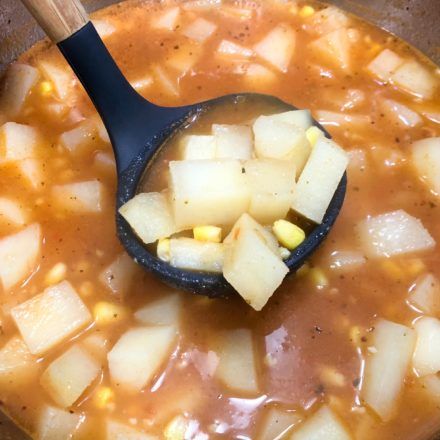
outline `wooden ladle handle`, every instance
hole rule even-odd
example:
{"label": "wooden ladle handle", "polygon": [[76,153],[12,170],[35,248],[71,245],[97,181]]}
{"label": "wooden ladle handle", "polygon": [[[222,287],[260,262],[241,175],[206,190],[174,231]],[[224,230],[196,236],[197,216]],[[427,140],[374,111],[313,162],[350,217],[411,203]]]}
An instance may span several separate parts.
{"label": "wooden ladle handle", "polygon": [[80,0],[22,0],[23,3],[31,13],[48,36],[56,43],[63,41],[80,29],[89,22],[88,16]]}

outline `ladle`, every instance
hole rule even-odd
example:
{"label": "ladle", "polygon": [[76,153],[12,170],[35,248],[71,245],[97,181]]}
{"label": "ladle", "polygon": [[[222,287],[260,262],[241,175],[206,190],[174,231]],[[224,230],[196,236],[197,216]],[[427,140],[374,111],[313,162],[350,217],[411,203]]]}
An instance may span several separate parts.
{"label": "ladle", "polygon": [[[269,95],[251,94],[233,94],[182,107],[162,107],[149,102],[137,93],[123,75],[103,43],[79,0],[22,0],[26,6],[47,34],[57,45],[88,93],[102,119],[109,134],[116,160],[118,179],[116,209],[132,198],[137,192],[139,182],[144,172],[166,139],[200,113],[204,112],[217,105],[244,99],[254,99],[269,100],[296,111],[296,108]],[[149,251],[134,233],[126,221],[116,211],[116,223],[118,237],[128,253],[135,261],[173,287],[212,297],[226,296],[233,290],[221,275],[177,269],[162,261]],[[322,223],[313,229],[302,244],[292,251],[289,257],[285,262],[291,271],[298,269],[323,241],[334,223],[340,211],[346,191],[346,175],[344,175],[335,193]],[[324,130],[315,120],[315,125]]]}

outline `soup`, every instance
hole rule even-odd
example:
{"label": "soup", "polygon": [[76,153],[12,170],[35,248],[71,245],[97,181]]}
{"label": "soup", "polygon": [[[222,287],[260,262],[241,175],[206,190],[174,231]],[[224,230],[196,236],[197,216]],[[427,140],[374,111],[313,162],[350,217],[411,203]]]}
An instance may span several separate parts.
{"label": "soup", "polygon": [[[130,0],[98,12],[94,17],[95,25],[127,78],[143,96],[161,105],[182,105],[230,93],[248,91],[270,93],[299,108],[307,108],[349,154],[347,197],[339,217],[326,242],[303,268],[285,280],[260,313],[254,311],[237,296],[226,300],[211,300],[172,290],[135,265],[123,251],[115,235],[114,216],[115,168],[109,139],[91,103],[56,48],[44,41],[22,56],[5,76],[0,115],[0,274],[1,286],[0,397],[2,409],[36,439],[127,439],[288,438],[297,439],[425,439],[439,429],[439,320],[438,191],[440,118],[438,70],[412,48],[396,38],[333,7],[313,2],[254,2],[200,1],[155,3]],[[160,170],[149,177],[153,189],[164,175]],[[234,123],[229,115],[218,115],[222,123]]]}

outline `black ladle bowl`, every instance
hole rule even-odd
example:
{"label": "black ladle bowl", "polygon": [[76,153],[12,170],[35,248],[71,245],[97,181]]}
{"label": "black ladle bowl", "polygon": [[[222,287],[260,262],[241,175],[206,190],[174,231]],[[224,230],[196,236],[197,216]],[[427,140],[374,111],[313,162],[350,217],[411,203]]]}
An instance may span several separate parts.
{"label": "black ladle bowl", "polygon": [[[137,93],[122,74],[97,33],[78,0],[68,0],[55,2],[51,0],[22,0],[28,7],[51,38],[57,42],[59,48],[85,88],[104,122],[110,137],[116,160],[118,181],[116,205],[117,210],[137,194],[142,177],[167,139],[199,115],[218,105],[248,99],[259,99],[278,104],[289,110],[298,110],[273,96],[252,93],[227,95],[207,101],[182,107],[163,107],[152,104]],[[228,296],[233,290],[222,275],[199,271],[191,271],[175,268],[160,259],[150,251],[136,235],[123,217],[117,211],[116,216],[117,234],[122,244],[134,261],[155,274],[166,283],[176,288],[211,297]],[[302,266],[307,258],[316,250],[328,234],[340,211],[345,196],[347,179],[345,173],[329,206],[321,224],[312,229],[302,244],[292,251],[289,257],[285,262],[292,273]],[[69,12],[75,12],[75,21],[64,34],[59,28],[61,24],[65,27],[71,19]],[[330,136],[315,120],[314,124]],[[53,19],[53,15],[60,18],[59,22]],[[48,10],[53,14],[49,18]]]}

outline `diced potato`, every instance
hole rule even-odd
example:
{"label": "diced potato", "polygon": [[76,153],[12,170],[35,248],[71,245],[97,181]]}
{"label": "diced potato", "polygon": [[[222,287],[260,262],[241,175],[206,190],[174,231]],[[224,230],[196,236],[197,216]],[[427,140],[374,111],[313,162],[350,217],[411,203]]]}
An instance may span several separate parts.
{"label": "diced potato", "polygon": [[214,136],[208,135],[188,135],[183,137],[180,143],[181,155],[182,160],[208,160],[215,159],[216,155],[216,144]]}
{"label": "diced potato", "polygon": [[168,95],[172,97],[177,97],[180,95],[179,86],[178,82],[174,79],[172,79],[168,73],[164,70],[162,66],[158,65],[152,65],[152,69],[154,76],[154,80],[153,84],[159,83],[164,92]]}
{"label": "diced potato", "polygon": [[367,66],[367,70],[377,77],[383,81],[389,81],[394,71],[402,64],[404,60],[394,52],[389,49],[385,49]]}
{"label": "diced potato", "polygon": [[214,226],[198,226],[193,229],[193,235],[195,240],[205,242],[209,242],[220,243],[222,240],[222,228]]}
{"label": "diced potato", "polygon": [[180,14],[180,8],[176,6],[168,9],[164,12],[158,17],[154,17],[151,23],[152,27],[156,29],[162,29],[171,31],[175,30],[179,20]]}
{"label": "diced potato", "polygon": [[18,201],[14,200],[4,197],[0,197],[0,222],[15,225],[23,226],[26,222],[26,215],[22,207]]}
{"label": "diced potato", "polygon": [[59,99],[63,101],[69,105],[73,104],[75,100],[74,92],[74,88],[76,83],[76,79],[73,73],[69,67],[60,67],[54,64],[45,61],[41,61],[38,66],[42,72],[45,78],[51,81],[55,88],[56,93]]}
{"label": "diced potato", "polygon": [[420,378],[420,382],[424,391],[429,395],[431,399],[435,401],[436,403],[440,403],[440,377],[436,374],[431,375],[425,376]]}
{"label": "diced potato", "polygon": [[260,57],[279,70],[284,73],[288,72],[289,65],[295,50],[296,40],[296,35],[293,29],[289,26],[284,24],[280,24],[269,32],[262,40],[255,45],[253,49]]}
{"label": "diced potato", "polygon": [[261,310],[277,288],[278,288],[289,270],[280,257],[279,253],[275,254],[271,248],[267,245],[263,236],[255,229],[246,225],[244,225],[234,231],[231,242],[226,245],[225,252],[225,257],[223,269],[223,274],[225,278],[232,286],[245,300],[249,304],[257,311]]}
{"label": "diced potato", "polygon": [[0,279],[4,292],[8,291],[17,284],[31,274],[35,267],[40,253],[41,241],[41,229],[39,224],[34,223],[21,231],[7,236],[0,239]]}
{"label": "diced potato", "polygon": [[88,181],[78,182],[61,185],[54,185],[52,188],[52,198],[56,206],[70,213],[76,213],[80,214],[87,213],[91,214],[101,212],[103,209],[103,196],[104,188],[102,183],[97,180],[92,180]]}
{"label": "diced potato", "polygon": [[295,176],[296,174],[295,165],[289,161],[283,161],[272,159],[259,159],[247,161],[244,165],[247,181],[251,195],[248,211],[251,216],[259,222],[267,225],[278,219],[284,218],[289,210],[293,199],[293,193],[295,185]]}
{"label": "diced potato", "polygon": [[215,351],[219,357],[219,364],[216,370],[215,377],[224,383],[227,387],[236,392],[253,394],[259,392],[255,348],[251,330],[245,329],[237,329],[235,330],[225,331],[219,335]]}
{"label": "diced potato", "polygon": [[42,165],[40,160],[36,159],[28,158],[30,159],[24,159],[17,163],[19,169],[21,174],[22,180],[26,181],[29,187],[36,191],[41,190],[44,184],[44,178],[45,178]]}
{"label": "diced potato", "polygon": [[391,76],[392,83],[408,93],[423,99],[429,99],[433,97],[438,85],[438,81],[431,72],[427,70],[420,64],[416,61],[411,60],[403,63]]}
{"label": "diced potato", "polygon": [[143,324],[148,325],[172,325],[178,328],[182,309],[182,298],[180,293],[174,293],[149,303],[137,311],[136,311],[134,315],[137,320]]}
{"label": "diced potato", "polygon": [[22,339],[18,336],[14,336],[6,342],[0,350],[0,383],[2,387],[11,386],[21,386],[34,380],[39,368],[36,358],[29,352],[28,348]]}
{"label": "diced potato", "polygon": [[315,115],[316,119],[324,126],[345,127],[349,126],[354,127],[365,127],[366,124],[370,124],[371,120],[370,116],[366,115],[358,114],[350,114],[346,113],[329,111],[325,110],[316,110]]}
{"label": "diced potato", "polygon": [[13,63],[8,69],[5,76],[3,86],[0,102],[4,111],[6,112],[7,116],[13,118],[19,114],[25,103],[30,91],[34,86],[38,80],[39,76],[38,70],[31,66],[19,63]]}
{"label": "diced potato", "polygon": [[424,376],[436,373],[440,371],[440,320],[430,317],[421,317],[414,325],[417,336],[417,340],[413,358],[413,366],[416,372],[420,376]]}
{"label": "diced potato", "polygon": [[158,437],[144,432],[143,431],[114,420],[107,420],[106,425],[106,440],[158,440]]}
{"label": "diced potato", "polygon": [[174,50],[166,60],[166,65],[171,67],[179,71],[180,75],[182,76],[188,73],[194,66],[198,61],[202,53],[202,48],[198,43],[192,42],[180,43],[178,49]]}
{"label": "diced potato", "polygon": [[389,99],[384,99],[381,103],[381,107],[383,114],[395,120],[398,124],[403,126],[412,128],[422,124],[423,120],[419,114],[408,107],[396,101]]}
{"label": "diced potato", "polygon": [[233,72],[244,75],[244,79],[249,86],[258,87],[270,87],[273,83],[277,81],[277,75],[269,69],[259,64],[255,63],[251,63],[243,66],[240,66]]}
{"label": "diced potato", "polygon": [[260,116],[254,123],[253,128],[255,139],[255,151],[258,158],[269,158],[281,160],[287,160],[293,163],[295,167],[297,175],[301,172],[311,152],[311,147],[308,141],[304,130],[292,124],[277,119],[276,115],[271,116]]}
{"label": "diced potato", "polygon": [[112,153],[102,152],[104,151],[99,151],[95,154],[93,164],[99,169],[112,174],[113,176],[116,172],[116,164],[114,156]]}
{"label": "diced potato", "polygon": [[81,123],[76,127],[72,129],[61,134],[59,139],[59,143],[71,153],[74,154],[78,154],[84,151],[88,148],[92,147],[93,140],[97,133],[95,124],[94,124],[89,121],[86,121]]}
{"label": "diced potato", "polygon": [[188,437],[187,432],[190,428],[190,420],[182,415],[177,415],[168,423],[163,432],[164,440],[183,440]]}
{"label": "diced potato", "polygon": [[308,129],[312,126],[313,122],[310,111],[308,110],[294,110],[271,115],[270,118],[275,121],[279,121],[291,124],[295,126],[304,130]]}
{"label": "diced potato", "polygon": [[128,291],[130,289],[132,280],[136,272],[138,267],[129,255],[124,252],[117,256],[115,260],[100,273],[99,279],[112,293],[121,297],[125,295]]}
{"label": "diced potato", "polygon": [[334,270],[346,271],[354,269],[366,263],[366,259],[362,252],[356,251],[346,250],[348,251],[335,251],[331,253],[330,258],[330,268]]}
{"label": "diced potato", "polygon": [[129,330],[123,334],[108,354],[108,359],[110,375],[113,383],[118,385],[118,389],[130,392],[139,392],[150,383],[154,376],[170,354],[174,346],[176,338],[176,331],[174,327],[170,326],[162,326],[158,327],[142,327]]}
{"label": "diced potato", "polygon": [[347,429],[329,407],[324,405],[316,412],[296,429],[294,431],[290,438],[292,440],[351,440],[352,438]]}
{"label": "diced potato", "polygon": [[281,219],[276,221],[273,226],[273,230],[277,238],[281,245],[290,250],[292,250],[299,246],[305,239],[305,232],[300,228],[294,224],[286,220]]}
{"label": "diced potato", "polygon": [[208,10],[220,8],[221,5],[222,7],[222,0],[190,0],[183,3],[183,9],[187,11],[208,11]]}
{"label": "diced potato", "polygon": [[253,142],[251,128],[246,126],[213,124],[212,129],[216,144],[216,159],[235,159],[246,160],[252,158]]}
{"label": "diced potato", "polygon": [[320,58],[329,63],[334,67],[346,70],[350,70],[350,56],[351,44],[349,36],[346,29],[341,28],[324,35],[318,39],[309,44],[309,49],[316,53]]}
{"label": "diced potato", "polygon": [[415,345],[416,337],[414,330],[399,324],[384,320],[380,320],[374,327],[372,346],[375,348],[374,352],[369,351],[366,361],[363,385],[361,391],[361,397],[379,416],[384,421],[390,420],[393,416],[398,402],[398,398],[404,384],[404,379],[407,373]]}
{"label": "diced potato", "polygon": [[0,127],[0,164],[13,162],[31,158],[35,156],[39,137],[36,129],[30,126],[16,123],[14,122],[8,122]]}
{"label": "diced potato", "polygon": [[358,230],[362,247],[366,255],[370,257],[388,257],[421,251],[429,250],[435,246],[435,242],[431,235],[424,227],[420,220],[410,215],[403,210],[398,210],[373,217],[369,217],[359,224]]}
{"label": "diced potato", "polygon": [[419,310],[432,316],[437,316],[440,312],[440,282],[437,277],[430,273],[420,276],[411,288],[408,300],[410,304],[414,306]]}
{"label": "diced potato", "polygon": [[73,435],[79,427],[84,419],[82,415],[79,413],[72,412],[47,405],[40,412],[37,430],[38,440],[50,440],[71,439]]}
{"label": "diced potato", "polygon": [[151,86],[154,82],[152,77],[148,74],[141,77],[136,78],[130,81],[131,86],[138,92],[141,93],[143,92]]}
{"label": "diced potato", "polygon": [[310,30],[314,32],[322,35],[333,31],[341,28],[345,28],[350,25],[350,20],[346,13],[345,14],[342,10],[335,6],[329,6],[319,11],[311,16],[310,23]]}
{"label": "diced potato", "polygon": [[346,152],[334,142],[326,138],[323,138],[318,140],[313,149],[295,188],[293,201],[291,206],[293,210],[307,218],[317,223],[321,223],[329,205],[348,165],[348,156]]}
{"label": "diced potato", "polygon": [[227,40],[222,40],[220,44],[217,49],[217,53],[221,55],[235,58],[248,58],[253,56],[254,54],[253,50],[242,46],[231,41]]}
{"label": "diced potato", "polygon": [[96,331],[88,336],[82,340],[81,345],[96,359],[103,365],[109,350],[109,340],[104,332],[100,329],[96,329]]}
{"label": "diced potato", "polygon": [[182,237],[180,238],[172,238],[170,241],[170,264],[174,267],[183,269],[221,273],[222,271],[224,258],[224,247],[222,243],[206,242],[199,241],[191,238]]}
{"label": "diced potato", "polygon": [[198,42],[198,43],[202,43],[206,41],[217,29],[217,25],[200,17],[194,20],[193,22],[183,29],[182,34],[191,39]]}
{"label": "diced potato", "polygon": [[286,438],[287,434],[291,433],[292,429],[301,422],[302,418],[297,412],[291,411],[287,411],[274,407],[268,411],[259,427],[258,432],[257,440],[281,440]]}
{"label": "diced potato", "polygon": [[101,370],[101,365],[86,351],[78,345],[74,345],[60,356],[51,362],[40,378],[40,384],[48,393],[55,402],[62,407],[69,407],[80,397],[98,375]]}
{"label": "diced potato", "polygon": [[92,20],[92,21],[95,28],[102,40],[112,35],[116,30],[116,27],[109,20],[99,19],[97,19]]}
{"label": "diced potato", "polygon": [[175,222],[178,229],[188,229],[200,225],[208,225],[225,226],[232,225],[249,206],[249,191],[246,185],[245,175],[242,171],[242,164],[237,160],[205,160],[203,161],[173,161],[169,163],[171,179],[172,201]]}
{"label": "diced potato", "polygon": [[171,210],[170,205],[165,195],[155,192],[151,193],[140,193],[126,203],[119,209],[119,213],[123,216],[143,242],[147,244],[152,243],[159,239],[168,237],[177,231]]}
{"label": "diced potato", "polygon": [[32,354],[43,354],[56,345],[82,328],[91,321],[92,317],[87,308],[69,282],[64,281],[59,284],[45,289],[43,293],[39,294],[15,307],[11,308],[11,315],[15,322],[24,340]]}
{"label": "diced potato", "polygon": [[423,179],[432,191],[438,196],[440,196],[440,137],[433,137],[414,142],[412,146],[412,158],[413,164],[421,179]]}
{"label": "diced potato", "polygon": [[130,312],[129,308],[121,305],[106,301],[100,301],[95,304],[93,308],[93,314],[95,322],[97,326],[105,326],[119,323],[125,320],[130,316]]}

